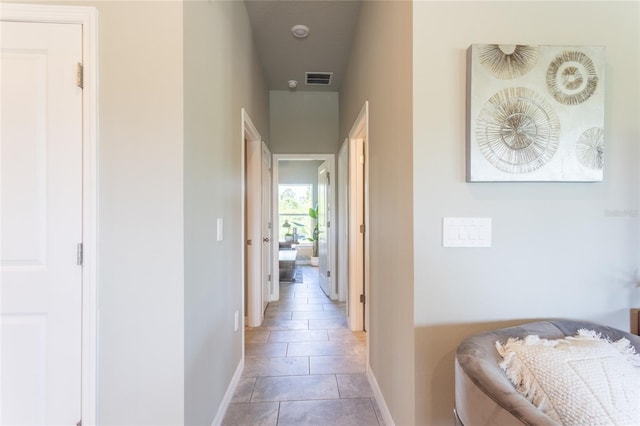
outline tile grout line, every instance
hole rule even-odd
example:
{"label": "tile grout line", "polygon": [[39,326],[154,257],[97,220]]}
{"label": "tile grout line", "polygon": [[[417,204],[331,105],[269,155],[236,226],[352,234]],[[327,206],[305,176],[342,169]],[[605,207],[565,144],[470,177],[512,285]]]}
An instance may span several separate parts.
{"label": "tile grout line", "polygon": [[256,377],[254,380],[252,388],[250,397],[248,402],[251,403],[251,402],[253,398],[253,393],[254,393],[258,378]]}
{"label": "tile grout line", "polygon": [[336,385],[336,388],[338,392],[338,399],[342,399],[342,393],[341,393],[339,384],[337,378],[337,374],[333,374]]}

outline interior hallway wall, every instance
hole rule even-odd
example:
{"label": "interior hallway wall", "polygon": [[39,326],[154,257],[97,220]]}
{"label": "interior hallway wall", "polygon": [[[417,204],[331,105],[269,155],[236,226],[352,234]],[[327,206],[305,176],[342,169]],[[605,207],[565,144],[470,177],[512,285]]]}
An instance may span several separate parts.
{"label": "interior hallway wall", "polygon": [[338,128],[339,122],[339,98],[337,92],[282,91],[275,90],[269,92],[270,134],[271,147],[272,154],[336,154],[339,146]]}
{"label": "interior hallway wall", "polygon": [[369,343],[369,362],[396,425],[413,425],[415,408],[414,389],[413,278],[413,184],[412,157],[413,153],[412,94],[412,3],[407,1],[364,1],[362,5],[340,98],[340,141],[345,139],[365,102],[369,101],[369,185],[370,287],[368,298],[370,304]]}
{"label": "interior hallway wall", "polygon": [[[185,424],[210,425],[216,415],[228,386],[242,358],[242,321],[244,314],[242,299],[243,280],[242,275],[243,232],[242,207],[244,198],[241,107],[245,108],[264,140],[269,140],[268,93],[255,50],[244,1],[184,1],[185,147],[184,161],[185,265]],[[223,241],[216,241],[216,218],[223,218]],[[240,327],[234,332],[234,313],[239,313]]]}
{"label": "interior hallway wall", "polygon": [[[639,66],[639,2],[592,1],[518,2],[486,1],[479,2],[415,1],[414,6],[414,143],[415,286],[416,364],[416,425],[452,425],[454,400],[454,352],[461,339],[474,332],[538,318],[560,317],[591,320],[623,329],[629,329],[629,307],[640,302],[639,290],[635,288],[639,254],[638,222]],[[598,90],[605,90],[605,162],[604,181],[599,183],[465,183],[465,130],[466,50],[471,43],[507,43],[561,45],[606,45],[606,83]],[[484,249],[442,248],[442,217],[491,217],[493,221],[493,247]]]}
{"label": "interior hallway wall", "polygon": [[82,1],[81,5],[97,5],[99,12],[99,147],[98,302],[99,315],[98,344],[98,420],[100,424],[168,425],[182,423],[184,414],[183,393],[184,386],[183,351],[184,340],[183,267],[183,152],[183,136],[182,5],[176,2],[151,3],[140,1],[92,3]]}
{"label": "interior hallway wall", "polygon": [[318,168],[323,161],[319,160],[279,160],[279,184],[312,184],[317,187],[318,175]]}

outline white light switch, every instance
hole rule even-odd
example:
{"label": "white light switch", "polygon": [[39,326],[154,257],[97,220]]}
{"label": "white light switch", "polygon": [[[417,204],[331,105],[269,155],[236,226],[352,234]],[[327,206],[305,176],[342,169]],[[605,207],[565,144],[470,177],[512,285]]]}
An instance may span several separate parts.
{"label": "white light switch", "polygon": [[223,239],[223,219],[221,218],[217,218],[217,241],[222,241]]}
{"label": "white light switch", "polygon": [[443,218],[443,247],[492,247],[492,222],[491,218]]}

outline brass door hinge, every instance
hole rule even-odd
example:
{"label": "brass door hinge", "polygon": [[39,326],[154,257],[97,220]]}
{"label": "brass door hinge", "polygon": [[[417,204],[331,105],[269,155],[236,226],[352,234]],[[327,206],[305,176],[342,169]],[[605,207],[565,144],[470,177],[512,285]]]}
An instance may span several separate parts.
{"label": "brass door hinge", "polygon": [[77,66],[77,86],[81,88],[83,88],[83,65],[80,63],[78,63]]}

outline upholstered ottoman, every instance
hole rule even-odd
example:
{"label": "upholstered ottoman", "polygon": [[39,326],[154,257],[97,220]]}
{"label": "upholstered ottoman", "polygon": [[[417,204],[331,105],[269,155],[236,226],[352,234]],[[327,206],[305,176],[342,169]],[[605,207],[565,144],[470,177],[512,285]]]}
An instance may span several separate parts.
{"label": "upholstered ottoman", "polygon": [[[457,350],[455,365],[455,412],[458,423],[467,426],[488,425],[545,425],[578,424],[590,415],[601,424],[613,424],[614,420],[620,424],[634,424],[636,418],[640,418],[640,367],[636,365],[639,358],[634,352],[640,349],[640,337],[617,329],[583,321],[554,320],[536,322],[491,331],[471,336],[461,342]],[[607,389],[596,393],[611,393],[604,396],[605,404],[611,403],[616,409],[609,413],[597,403],[589,404],[582,409],[567,408],[559,405],[578,397],[579,388],[586,387],[587,398],[592,398],[588,393],[601,388]],[[553,400],[536,382],[539,366],[553,379],[557,376],[558,386],[569,386],[570,391],[558,393],[561,401]],[[567,358],[562,365],[569,366],[561,369],[562,374],[555,374],[550,365],[561,361],[544,361],[545,357],[558,355]],[[531,393],[543,407],[539,408],[531,401]],[[597,380],[610,380],[610,384],[601,385]],[[580,329],[592,332],[577,336]],[[612,422],[602,421],[607,415],[611,415]],[[616,418],[625,415],[630,416],[627,421]],[[595,407],[601,410],[593,414],[589,411]],[[529,392],[529,399],[522,393],[523,389]],[[517,386],[510,379],[508,373],[515,379]],[[508,369],[515,366],[515,373]]]}

